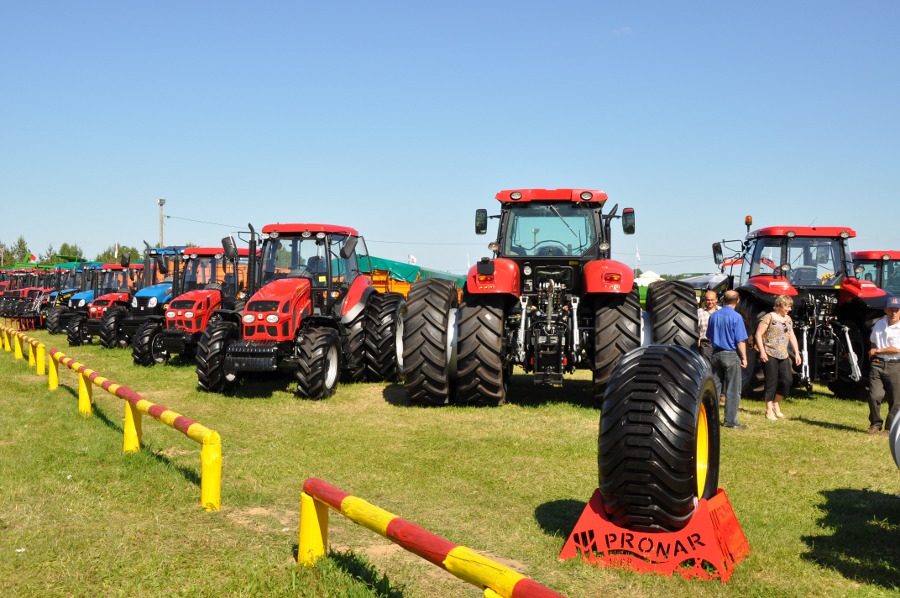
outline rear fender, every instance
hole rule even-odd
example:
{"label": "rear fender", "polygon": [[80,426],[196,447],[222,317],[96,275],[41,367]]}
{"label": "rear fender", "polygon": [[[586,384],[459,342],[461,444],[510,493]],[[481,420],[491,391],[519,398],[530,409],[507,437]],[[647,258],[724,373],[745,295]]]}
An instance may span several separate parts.
{"label": "rear fender", "polygon": [[473,295],[486,295],[511,294],[518,297],[521,292],[521,278],[518,265],[514,261],[503,258],[498,258],[491,260],[482,260],[469,269],[466,280],[466,293]]}
{"label": "rear fender", "polygon": [[798,296],[798,292],[784,277],[766,276],[756,276],[748,279],[744,286],[750,288],[753,295],[758,296],[771,296],[773,299],[767,303],[772,303],[777,295],[786,295],[792,297]]}
{"label": "rear fender", "polygon": [[354,280],[343,299],[340,312],[342,321],[346,322],[352,320],[363,309],[368,301],[370,296],[375,290],[371,285],[368,278],[364,276],[357,276]]}
{"label": "rear fender", "polygon": [[608,260],[596,260],[586,263],[583,272],[585,293],[630,293],[634,284],[634,271],[628,266],[620,262],[606,259]]}

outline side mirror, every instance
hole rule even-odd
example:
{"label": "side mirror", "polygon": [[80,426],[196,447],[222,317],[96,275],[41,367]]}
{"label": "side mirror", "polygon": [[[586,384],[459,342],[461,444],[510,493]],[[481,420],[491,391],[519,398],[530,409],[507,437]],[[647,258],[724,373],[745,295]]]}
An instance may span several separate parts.
{"label": "side mirror", "polygon": [[713,257],[715,262],[718,266],[722,265],[724,261],[722,248],[721,243],[716,242],[712,244]]}
{"label": "side mirror", "polygon": [[226,258],[229,260],[233,260],[238,257],[238,251],[233,237],[229,236],[222,239],[222,244]]}
{"label": "side mirror", "polygon": [[634,234],[635,230],[635,213],[633,208],[624,208],[621,218],[622,220],[622,225],[624,234]]}
{"label": "side mirror", "polygon": [[475,217],[475,233],[479,235],[485,234],[487,230],[488,217],[486,209],[477,209]]}
{"label": "side mirror", "polygon": [[164,275],[168,274],[168,267],[165,261],[161,255],[156,255],[155,260],[157,267],[158,272]]}
{"label": "side mirror", "polygon": [[340,257],[344,259],[348,259],[354,253],[356,246],[358,242],[358,238],[353,236],[349,236],[341,248],[340,253]]}
{"label": "side mirror", "polygon": [[123,267],[128,268],[130,264],[130,260],[131,258],[130,253],[123,253],[120,257],[120,263]]}

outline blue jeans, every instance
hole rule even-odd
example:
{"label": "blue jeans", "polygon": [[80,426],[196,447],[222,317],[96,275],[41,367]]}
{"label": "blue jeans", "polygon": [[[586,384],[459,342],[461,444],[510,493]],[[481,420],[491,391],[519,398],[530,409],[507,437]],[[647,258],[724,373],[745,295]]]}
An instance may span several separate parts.
{"label": "blue jeans", "polygon": [[712,356],[713,366],[713,373],[726,397],[724,421],[724,425],[729,426],[737,425],[737,417],[740,400],[741,380],[741,373],[740,360],[736,351],[715,351]]}

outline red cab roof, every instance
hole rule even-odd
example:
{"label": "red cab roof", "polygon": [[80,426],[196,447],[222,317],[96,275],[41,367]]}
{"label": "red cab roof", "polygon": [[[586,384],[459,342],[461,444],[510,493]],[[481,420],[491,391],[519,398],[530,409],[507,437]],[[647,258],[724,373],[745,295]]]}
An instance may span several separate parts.
{"label": "red cab roof", "polygon": [[263,227],[262,234],[269,234],[273,232],[278,232],[279,234],[308,232],[315,233],[326,233],[359,236],[359,233],[353,228],[335,225],[308,223],[280,223],[276,224],[270,224]]}
{"label": "red cab roof", "polygon": [[900,261],[900,251],[895,251],[890,250],[886,251],[868,251],[852,252],[852,260],[869,260],[874,261],[878,260],[891,261]]}
{"label": "red cab roof", "polygon": [[[518,203],[534,201],[561,201],[597,203],[602,204],[609,198],[603,190],[581,189],[513,189],[498,192],[494,198],[503,203]],[[582,198],[583,193],[587,199]]]}
{"label": "red cab roof", "polygon": [[762,228],[748,233],[748,238],[761,237],[779,237],[788,236],[788,232],[792,231],[795,237],[840,237],[844,232],[848,238],[853,238],[857,235],[854,230],[848,227],[803,227],[781,226]]}

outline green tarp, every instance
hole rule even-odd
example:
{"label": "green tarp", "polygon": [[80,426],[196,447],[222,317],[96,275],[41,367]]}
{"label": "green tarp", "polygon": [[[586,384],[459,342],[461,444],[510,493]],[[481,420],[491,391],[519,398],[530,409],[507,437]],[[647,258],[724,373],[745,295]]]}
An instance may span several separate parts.
{"label": "green tarp", "polygon": [[[457,275],[451,273],[432,270],[415,265],[388,259],[369,256],[372,266],[376,270],[388,271],[391,277],[396,280],[408,282],[412,282],[420,278],[438,278],[452,281],[459,288],[463,288],[465,283],[465,276]],[[362,259],[361,262],[362,267],[365,268],[366,259]]]}

